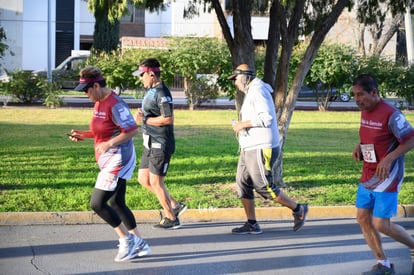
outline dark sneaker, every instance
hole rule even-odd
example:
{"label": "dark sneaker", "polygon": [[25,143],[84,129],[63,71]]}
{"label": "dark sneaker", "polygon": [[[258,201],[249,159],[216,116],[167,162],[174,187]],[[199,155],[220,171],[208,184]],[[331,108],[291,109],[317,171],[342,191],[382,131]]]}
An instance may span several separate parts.
{"label": "dark sneaker", "polygon": [[376,263],[378,264],[374,265],[370,271],[364,272],[361,274],[366,275],[384,275],[395,274],[394,267],[392,263],[390,267],[391,268],[389,268],[385,266],[380,263]]}
{"label": "dark sneaker", "polygon": [[232,234],[237,234],[241,235],[248,234],[261,234],[262,232],[258,223],[256,223],[253,225],[247,222],[241,227],[240,227],[232,229]]}
{"label": "dark sneaker", "polygon": [[308,210],[308,205],[306,204],[299,204],[300,208],[299,211],[295,212],[293,212],[294,220],[294,224],[293,231],[299,231],[304,224],[305,222]]}
{"label": "dark sneaker", "polygon": [[169,218],[165,217],[164,218],[163,217],[159,223],[153,226],[155,228],[172,229],[177,229],[181,227],[181,225],[179,219],[177,218],[174,220],[170,220]]}
{"label": "dark sneaker", "polygon": [[180,202],[179,205],[177,205],[174,209],[173,207],[173,212],[176,217],[178,217],[182,215],[188,208],[186,205]]}

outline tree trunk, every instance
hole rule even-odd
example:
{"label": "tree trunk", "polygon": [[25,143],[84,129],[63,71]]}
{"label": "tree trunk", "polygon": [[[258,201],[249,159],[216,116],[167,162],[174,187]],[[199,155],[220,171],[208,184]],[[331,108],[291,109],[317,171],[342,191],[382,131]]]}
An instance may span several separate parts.
{"label": "tree trunk", "polygon": [[[255,69],[255,48],[253,38],[251,32],[251,18],[252,4],[250,0],[232,0],[233,10],[232,14],[233,16],[233,29],[234,37],[232,36],[225,17],[219,0],[212,0],[212,6],[214,7],[219,23],[222,28],[224,37],[231,53],[233,67],[237,67],[239,65],[244,63],[249,65],[249,67]],[[237,91],[235,99],[236,99],[236,108],[238,112],[244,98],[244,95]]]}
{"label": "tree trunk", "polygon": [[[289,93],[286,94],[287,86],[283,83],[287,83],[288,74],[278,73],[282,71],[288,72],[288,63],[280,61],[277,73],[279,77],[280,75],[286,79],[276,78],[277,83],[276,87],[278,96],[285,94],[284,99],[275,102],[278,109],[278,122],[280,137],[280,148],[282,153],[293,112],[295,108],[296,100],[304,79],[309,70],[312,63],[327,33],[332,27],[346,6],[350,5],[350,0],[339,0],[332,10],[332,11],[326,18],[315,30],[309,45],[305,52],[302,62],[299,65],[292,83]],[[276,163],[280,166],[275,169],[274,182],[280,186],[284,186],[282,171],[282,160],[283,154],[280,155]],[[283,36],[292,33],[291,29],[289,24],[288,32],[284,33],[283,30],[283,22],[281,23],[282,35],[282,45],[285,46]],[[292,17],[299,15],[295,13],[304,13],[299,9],[294,9]],[[278,91],[279,87],[285,87],[286,90]],[[285,49],[287,53],[293,49]],[[283,64],[287,67],[281,67],[280,64]],[[293,45],[286,44],[288,45],[293,48]]]}
{"label": "tree trunk", "polygon": [[[288,83],[288,75],[290,58],[297,38],[300,24],[304,10],[305,0],[299,0],[288,2],[294,6],[293,10],[288,10],[291,6],[290,4],[282,5],[281,1],[273,0],[270,12],[269,40],[267,43],[265,66],[265,76],[264,80],[273,86],[275,90],[274,94],[280,138],[281,153],[272,169],[274,173],[274,179],[275,183],[283,186],[282,168],[283,148],[287,134],[291,118],[295,107],[297,96],[307,73],[308,72],[317,52],[327,33],[332,27],[342,12],[345,7],[350,5],[350,0],[338,0],[332,11],[325,19],[315,30],[309,46],[305,53],[304,58],[298,68],[289,93],[287,93]],[[229,29],[221,6],[219,0],[212,0],[211,2],[214,8],[232,57],[233,67],[245,62],[254,69],[254,45],[251,33],[251,13],[252,7],[251,1],[247,0],[232,0],[233,8],[234,38],[232,37]],[[282,40],[282,50],[281,59],[278,64],[277,56],[281,36]],[[236,107],[240,107],[242,101],[237,94],[236,103]]]}
{"label": "tree trunk", "polygon": [[383,24],[379,23],[378,23],[370,26],[369,25],[369,30],[371,34],[372,39],[372,43],[369,48],[369,52],[370,56],[372,56],[377,47],[379,39],[382,35]]}
{"label": "tree trunk", "polygon": [[188,105],[189,105],[189,110],[193,111],[195,108],[195,103],[192,96],[191,91],[191,81],[186,77],[185,76],[183,80],[184,92],[186,96]]}
{"label": "tree trunk", "polygon": [[358,51],[361,55],[365,57],[366,56],[365,43],[365,25],[363,24],[359,24],[358,29]]}
{"label": "tree trunk", "polygon": [[376,46],[373,50],[372,54],[375,56],[380,56],[384,49],[388,43],[398,30],[404,22],[404,16],[403,14],[399,14],[394,17],[391,21],[390,27],[386,33],[380,37],[378,43],[377,41]]}
{"label": "tree trunk", "polygon": [[278,52],[280,41],[280,23],[279,19],[277,15],[277,10],[276,3],[273,3],[270,9],[268,39],[266,43],[266,54],[264,68],[264,76],[263,81],[269,84],[274,88],[277,64],[278,60]]}

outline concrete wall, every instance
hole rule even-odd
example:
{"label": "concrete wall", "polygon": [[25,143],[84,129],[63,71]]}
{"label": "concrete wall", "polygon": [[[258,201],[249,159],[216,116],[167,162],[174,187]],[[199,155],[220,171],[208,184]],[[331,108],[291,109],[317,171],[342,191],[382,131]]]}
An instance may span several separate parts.
{"label": "concrete wall", "polygon": [[205,37],[203,36],[211,37],[215,35],[216,16],[214,12],[209,13],[203,11],[202,5],[199,6],[200,15],[190,19],[183,18],[184,8],[187,1],[183,0],[177,0],[171,2],[165,11],[158,12],[152,12],[146,11],[145,16],[145,36],[148,37],[182,36],[190,36]]}
{"label": "concrete wall", "polygon": [[[27,0],[0,0],[0,24],[5,29],[7,38],[5,42],[9,47],[9,50],[1,61],[2,66],[9,70],[19,69],[30,70],[38,68],[39,65],[46,64],[47,60],[47,0],[39,0],[35,1]],[[54,33],[54,27],[51,32]],[[51,8],[54,9],[53,3]],[[52,14],[52,21],[54,19]],[[54,40],[54,36],[51,38]]]}
{"label": "concrete wall", "polygon": [[[51,25],[50,53],[48,53],[48,0],[0,0],[0,25],[5,29],[7,38],[5,42],[9,47],[4,58],[0,62],[4,68],[11,71],[16,69],[23,70],[30,70],[47,69],[48,54],[50,54],[52,68],[58,65],[54,63],[55,57],[55,12],[56,8],[55,4],[55,0],[51,0]],[[79,0],[75,0],[75,42],[72,49],[79,50],[79,38],[81,34],[92,35],[94,27],[94,17],[87,9],[87,2]]]}

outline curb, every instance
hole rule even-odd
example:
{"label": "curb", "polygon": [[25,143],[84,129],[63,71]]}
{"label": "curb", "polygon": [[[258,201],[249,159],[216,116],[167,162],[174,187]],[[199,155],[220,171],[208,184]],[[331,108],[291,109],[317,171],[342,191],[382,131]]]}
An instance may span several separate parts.
{"label": "curb", "polygon": [[[63,225],[96,224],[104,223],[104,221],[92,211],[75,211],[73,212],[0,212],[0,226],[35,225]],[[180,219],[183,222],[206,222],[229,221],[242,221],[246,219],[243,208],[209,208],[207,209],[188,209]],[[309,208],[307,219],[334,218],[355,218],[356,212],[355,206],[335,206],[329,207],[315,206]],[[292,219],[292,213],[285,207],[262,207],[256,209],[257,220]],[[133,212],[138,223],[155,223],[159,221],[160,215],[158,210],[135,210]],[[396,217],[414,217],[414,204],[408,205],[399,205]]]}

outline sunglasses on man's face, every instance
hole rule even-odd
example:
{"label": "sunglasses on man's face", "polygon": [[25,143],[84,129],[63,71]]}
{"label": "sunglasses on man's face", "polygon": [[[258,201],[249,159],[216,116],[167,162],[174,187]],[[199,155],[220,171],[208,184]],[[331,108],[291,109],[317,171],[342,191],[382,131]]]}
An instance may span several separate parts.
{"label": "sunglasses on man's face", "polygon": [[88,93],[89,88],[93,87],[93,83],[89,83],[88,85],[84,87],[83,91],[85,92],[83,93]]}

